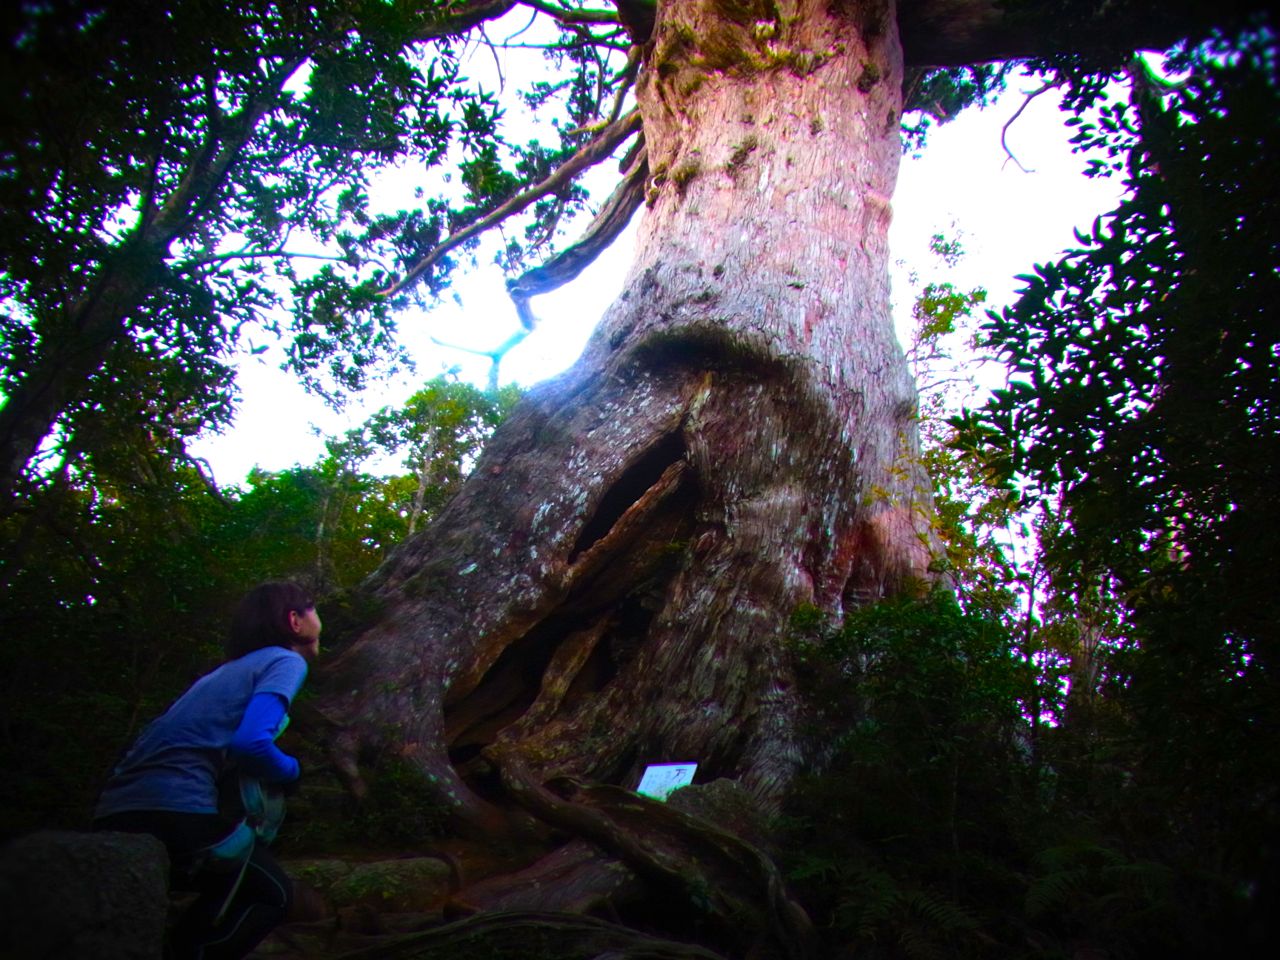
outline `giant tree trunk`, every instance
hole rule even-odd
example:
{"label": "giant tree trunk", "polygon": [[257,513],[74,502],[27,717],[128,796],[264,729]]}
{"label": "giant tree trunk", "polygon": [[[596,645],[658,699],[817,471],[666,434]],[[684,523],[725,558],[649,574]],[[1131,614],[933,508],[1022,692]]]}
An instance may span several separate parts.
{"label": "giant tree trunk", "polygon": [[356,785],[361,753],[394,751],[422,771],[461,820],[493,826],[490,776],[499,757],[514,757],[539,780],[565,775],[633,787],[647,762],[697,760],[701,778],[736,778],[767,805],[776,801],[807,753],[785,641],[792,612],[809,605],[833,615],[925,576],[928,497],[913,455],[915,395],[890,323],[886,236],[899,148],[901,55],[890,3],[800,2],[786,18],[770,3],[698,0],[663,4],[639,92],[652,181],[635,264],[623,292],[573,370],[535,391],[494,437],[467,485],[436,522],[389,560],[370,585],[383,605],[377,622],[332,669],[342,690],[328,706],[347,725],[334,754]]}

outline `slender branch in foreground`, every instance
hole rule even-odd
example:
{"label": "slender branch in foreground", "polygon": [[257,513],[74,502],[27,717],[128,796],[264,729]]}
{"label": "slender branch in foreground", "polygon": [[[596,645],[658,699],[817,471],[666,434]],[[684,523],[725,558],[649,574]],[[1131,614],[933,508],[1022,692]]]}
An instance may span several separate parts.
{"label": "slender branch in foreground", "polygon": [[1033,100],[1049,90],[1059,85],[1058,81],[1051,81],[1046,83],[1038,89],[1027,94],[1023,102],[1015,113],[1004,125],[1001,132],[1001,144],[1008,159],[1013,161],[1022,172],[1027,173],[1035,172],[1023,166],[1014,155],[1007,144],[1007,134],[1009,130]]}
{"label": "slender branch in foreground", "polygon": [[[496,43],[497,48],[504,50],[533,50],[546,51],[597,50],[606,48],[617,52],[626,53],[635,47],[629,42],[611,42],[609,37],[581,37],[570,43],[562,42],[540,43],[514,43],[506,42]],[[618,31],[616,36],[624,36],[623,31]]]}
{"label": "slender branch in foreground", "polygon": [[504,46],[517,38],[532,28],[535,22],[537,22],[538,13],[535,9],[531,14],[529,21],[526,25],[509,36],[502,41],[502,45]]}
{"label": "slender branch in foreground", "polygon": [[456,232],[421,258],[401,279],[379,293],[383,297],[395,296],[405,290],[427,272],[445,255],[462,244],[529,206],[539,199],[563,187],[584,170],[604,160],[622,143],[640,129],[641,119],[638,110],[634,110],[602,130],[597,138],[580,149],[544,180],[511,198],[485,217]]}
{"label": "slender branch in foreground", "polygon": [[174,265],[174,269],[179,272],[184,272],[212,264],[242,259],[311,259],[338,262],[345,262],[347,258],[342,256],[293,252],[282,249],[263,251],[250,251],[246,250],[236,251],[188,260]]}
{"label": "slender branch in foreground", "polygon": [[627,62],[618,76],[619,83],[614,102],[608,118],[609,123],[615,122],[621,114],[626,97],[633,86],[638,73],[641,56],[641,50],[640,46],[632,45],[627,52]]}
{"label": "slender branch in foreground", "polygon": [[211,466],[206,458],[194,456],[184,449],[179,455],[179,459],[187,464],[195,473],[209,494],[218,502],[225,506],[232,506],[232,500],[224,494],[218,486]]}
{"label": "slender branch in foreground", "polygon": [[505,77],[503,72],[501,59],[498,55],[497,50],[494,44],[487,35],[484,24],[480,24],[479,31],[483,43],[489,50],[493,58],[496,72],[499,80],[498,87],[499,93],[505,92]]}

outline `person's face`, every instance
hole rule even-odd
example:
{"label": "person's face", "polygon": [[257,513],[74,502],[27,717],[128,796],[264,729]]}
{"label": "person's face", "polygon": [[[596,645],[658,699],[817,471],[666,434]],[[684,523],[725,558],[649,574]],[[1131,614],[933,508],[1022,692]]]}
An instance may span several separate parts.
{"label": "person's face", "polygon": [[289,618],[290,626],[296,638],[292,648],[309,660],[314,659],[319,653],[319,641],[322,625],[315,606],[303,611],[290,611]]}

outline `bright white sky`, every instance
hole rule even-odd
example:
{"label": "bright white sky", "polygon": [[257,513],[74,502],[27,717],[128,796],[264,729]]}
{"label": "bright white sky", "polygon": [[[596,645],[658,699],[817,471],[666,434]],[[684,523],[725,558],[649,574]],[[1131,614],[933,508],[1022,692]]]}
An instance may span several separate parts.
{"label": "bright white sky", "polygon": [[[940,268],[928,251],[929,237],[938,232],[961,240],[967,255],[946,277],[961,288],[985,287],[993,308],[1009,302],[1017,285],[1013,277],[1073,246],[1072,228],[1087,228],[1096,216],[1115,207],[1121,189],[1117,180],[1089,180],[1081,175],[1082,161],[1071,154],[1063,118],[1051,93],[1034,100],[1010,130],[1007,141],[1028,174],[1006,159],[1000,140],[1002,127],[1017,110],[1035,81],[1019,77],[999,102],[983,111],[969,110],[947,126],[934,128],[921,158],[904,157],[897,190],[891,241],[897,264],[894,281],[897,314],[909,313],[911,299],[906,277],[913,267],[927,279]],[[373,387],[338,414],[328,409],[270,362],[246,357],[239,376],[242,399],[237,427],[192,445],[191,453],[208,461],[220,485],[239,484],[254,465],[271,471],[314,462],[324,450],[320,434],[335,435],[364,421],[376,408],[403,402],[422,382],[453,366],[461,366],[464,378],[483,385],[489,361],[437,345],[432,338],[480,349],[491,349],[516,330],[516,318],[497,269],[489,266],[454,281],[462,305],[447,302],[429,312],[406,312],[398,321],[401,338],[417,364],[417,374]],[[561,371],[576,359],[594,325],[618,293],[630,257],[630,231],[574,283],[532,302],[542,325],[502,361],[502,380],[528,386]]]}

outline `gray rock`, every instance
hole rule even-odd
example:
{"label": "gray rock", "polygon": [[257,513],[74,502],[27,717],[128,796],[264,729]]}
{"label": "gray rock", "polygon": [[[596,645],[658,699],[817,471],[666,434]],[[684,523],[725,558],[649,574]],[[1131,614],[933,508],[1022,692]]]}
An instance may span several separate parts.
{"label": "gray rock", "polygon": [[168,904],[168,859],[163,845],[150,835],[115,833],[79,833],[46,831],[19,838],[0,850],[0,899],[7,918],[0,926],[0,959],[13,960],[154,960],[160,957]]}

